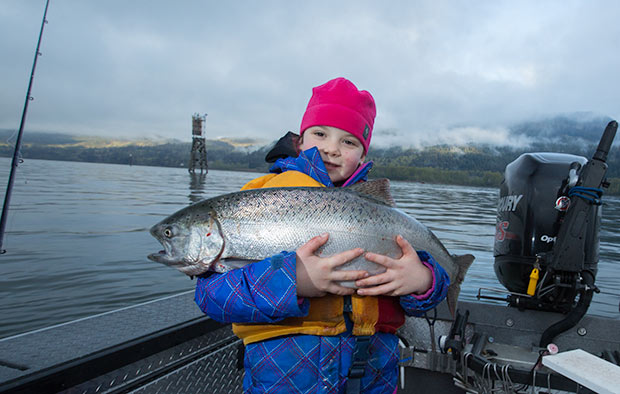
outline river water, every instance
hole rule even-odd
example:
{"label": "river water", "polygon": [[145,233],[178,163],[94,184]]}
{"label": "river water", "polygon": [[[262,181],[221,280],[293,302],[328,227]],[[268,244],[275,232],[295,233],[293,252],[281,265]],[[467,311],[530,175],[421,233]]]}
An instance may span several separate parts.
{"label": "river water", "polygon": [[[7,336],[135,304],[192,289],[195,282],[174,269],[150,261],[145,256],[162,248],[147,231],[151,226],[178,209],[202,199],[237,190],[258,174],[211,170],[207,176],[190,175],[185,169],[34,160],[27,160],[18,168],[4,244],[5,254],[0,256],[0,337]],[[401,182],[392,182],[392,192],[399,207],[429,227],[453,254],[473,253],[476,259],[466,278],[461,295],[463,300],[475,300],[479,287],[500,287],[493,270],[493,244],[498,190],[493,188],[477,188]],[[597,284],[602,293],[596,295],[588,313],[619,319],[618,306],[620,299],[620,198],[605,197],[601,237],[601,254]],[[5,188],[11,159],[0,158],[0,187]]]}

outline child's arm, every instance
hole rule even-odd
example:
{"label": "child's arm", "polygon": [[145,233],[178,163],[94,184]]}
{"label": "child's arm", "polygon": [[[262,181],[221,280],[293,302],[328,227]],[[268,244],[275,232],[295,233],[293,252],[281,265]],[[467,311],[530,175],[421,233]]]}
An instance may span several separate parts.
{"label": "child's arm", "polygon": [[419,295],[413,294],[405,295],[400,297],[400,303],[407,315],[420,316],[425,312],[435,307],[446,298],[450,281],[449,276],[440,264],[436,262],[431,255],[424,251],[418,251],[417,254],[426,266],[431,270],[433,277],[433,285],[426,293]]}
{"label": "child's arm", "polygon": [[309,302],[298,302],[296,286],[296,252],[283,252],[270,258],[221,274],[204,275],[197,278],[195,301],[203,312],[218,321],[228,323],[232,322],[241,323],[272,323],[292,316],[299,317],[308,314]]}
{"label": "child's arm", "polygon": [[410,244],[403,237],[397,236],[396,241],[404,252],[400,259],[393,259],[387,256],[371,253],[367,253],[365,257],[369,260],[382,265],[386,267],[386,272],[367,278],[356,281],[356,286],[361,287],[358,291],[358,295],[378,295],[401,296],[401,304],[408,314],[418,314],[434,307],[445,298],[449,284],[449,277],[443,268],[427,253],[422,251],[416,252]]}

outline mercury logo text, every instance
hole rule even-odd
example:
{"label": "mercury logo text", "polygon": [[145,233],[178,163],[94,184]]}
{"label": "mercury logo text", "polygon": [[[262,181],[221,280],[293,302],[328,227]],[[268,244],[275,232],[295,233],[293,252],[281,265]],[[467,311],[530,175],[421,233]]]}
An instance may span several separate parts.
{"label": "mercury logo text", "polygon": [[509,211],[515,211],[516,208],[520,200],[522,199],[523,195],[511,195],[500,198],[498,206],[498,212]]}

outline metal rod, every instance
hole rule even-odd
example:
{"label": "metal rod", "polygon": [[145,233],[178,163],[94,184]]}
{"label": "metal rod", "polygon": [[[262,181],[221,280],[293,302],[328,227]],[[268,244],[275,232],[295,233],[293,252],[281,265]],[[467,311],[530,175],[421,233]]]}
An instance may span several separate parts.
{"label": "metal rod", "polygon": [[6,250],[2,249],[10,200],[13,187],[16,169],[19,163],[19,159],[23,132],[29,101],[33,99],[30,95],[37,62],[40,53],[39,51],[45,24],[47,23],[46,16],[49,4],[49,0],[47,0],[44,12],[39,35],[28,87],[24,106],[21,119],[20,126],[15,146],[7,188],[5,195],[4,203],[2,213],[0,220],[0,254],[6,253]]}

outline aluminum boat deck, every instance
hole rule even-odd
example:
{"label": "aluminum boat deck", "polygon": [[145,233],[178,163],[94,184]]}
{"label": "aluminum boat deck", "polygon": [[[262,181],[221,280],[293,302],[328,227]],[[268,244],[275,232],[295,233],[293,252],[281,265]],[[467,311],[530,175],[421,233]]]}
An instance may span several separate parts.
{"label": "aluminum boat deck", "polygon": [[[204,316],[193,303],[193,292],[187,292],[146,303],[6,338],[0,340],[0,393],[122,393],[241,393],[243,372],[240,356],[241,342],[232,333],[230,326],[220,324]],[[402,372],[405,387],[398,390],[403,393],[463,393],[463,389],[454,385],[453,376],[466,374],[471,384],[508,384],[501,376],[484,376],[486,368],[509,365],[510,383],[523,385],[534,382],[540,387],[551,387],[571,392],[589,392],[571,380],[543,368],[535,374],[531,373],[540,351],[536,346],[542,332],[562,317],[551,313],[518,310],[504,306],[461,301],[458,309],[470,311],[466,334],[470,354],[476,354],[486,360],[483,366],[477,365],[471,358],[466,372],[462,361],[433,348],[431,338],[449,334],[452,322],[444,302],[439,306],[433,334],[426,318],[409,318],[400,333],[409,346],[402,349]],[[561,350],[582,349],[616,363],[620,362],[620,320],[586,316],[576,327],[558,336],[554,342]]]}

